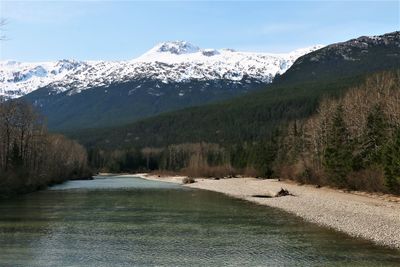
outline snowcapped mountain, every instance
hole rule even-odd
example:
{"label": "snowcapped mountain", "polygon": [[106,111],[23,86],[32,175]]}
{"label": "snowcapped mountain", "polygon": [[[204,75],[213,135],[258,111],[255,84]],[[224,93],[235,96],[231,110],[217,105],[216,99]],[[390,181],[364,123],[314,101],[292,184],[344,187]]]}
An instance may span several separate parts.
{"label": "snowcapped mountain", "polygon": [[13,61],[0,61],[0,96],[3,96],[7,98],[16,98],[29,93],[41,87],[43,87],[55,81],[59,81],[64,80],[67,74],[72,74],[87,67],[89,63],[69,60],[59,60],[61,61],[49,62],[24,63]]}
{"label": "snowcapped mountain", "polygon": [[238,52],[231,49],[202,49],[188,42],[180,41],[160,43],[138,58],[127,61],[86,61],[64,60],[52,62],[24,63],[12,61],[0,61],[0,97],[11,98],[17,98],[43,87],[51,88],[49,94],[57,94],[68,91],[68,95],[79,93],[87,89],[102,87],[108,87],[112,84],[129,82],[136,80],[150,79],[164,84],[194,81],[226,80],[236,83],[247,83],[255,81],[262,83],[270,83],[275,75],[284,73],[294,62],[299,57],[322,47],[320,45],[298,50],[285,54],[256,53],[248,52]]}

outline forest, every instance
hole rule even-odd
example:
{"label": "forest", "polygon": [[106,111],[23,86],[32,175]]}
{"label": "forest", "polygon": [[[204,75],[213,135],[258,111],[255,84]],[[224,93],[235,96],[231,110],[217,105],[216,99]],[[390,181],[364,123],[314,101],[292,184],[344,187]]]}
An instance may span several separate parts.
{"label": "forest", "polygon": [[316,114],[303,121],[293,121],[289,123],[285,136],[280,140],[276,164],[277,175],[297,180],[304,183],[325,184],[356,190],[373,191],[400,193],[400,70],[372,75],[361,85],[351,89],[341,98],[330,98],[322,100]]}
{"label": "forest", "polygon": [[[89,145],[89,164],[98,170],[116,172],[149,171],[158,171],[180,173],[193,176],[219,177],[241,175],[248,175],[266,178],[276,177],[295,180],[301,183],[327,185],[354,190],[400,193],[400,71],[388,71],[370,75],[362,82],[336,94],[327,94],[323,97],[308,99],[309,108],[300,109],[296,112],[304,116],[287,117],[291,113],[287,106],[281,107],[285,118],[268,125],[269,129],[263,136],[258,135],[260,128],[250,127],[252,122],[233,125],[239,134],[246,130],[241,139],[223,135],[225,129],[210,132],[212,136],[208,139],[199,140],[192,136],[192,142],[178,142],[172,144],[153,146],[141,146],[127,145],[112,149],[106,146]],[[245,111],[237,118],[236,123],[253,116],[253,121],[261,122],[257,119],[270,114],[271,110],[258,108],[257,113],[248,115]],[[185,127],[174,129],[184,136],[190,136],[191,131],[203,131],[199,125],[187,133]],[[159,128],[160,133],[151,137],[164,136],[163,128]],[[251,132],[258,138],[251,138]],[[218,127],[225,126],[221,122]],[[218,139],[225,140],[218,143]]]}
{"label": "forest", "polygon": [[7,101],[0,103],[0,196],[8,196],[13,194],[33,191],[51,184],[63,182],[67,179],[72,179],[90,177],[91,175],[87,162],[87,156],[86,149],[75,141],[70,140],[63,136],[58,134],[51,134],[47,131],[46,126],[45,119],[36,112],[32,106],[22,101]]}

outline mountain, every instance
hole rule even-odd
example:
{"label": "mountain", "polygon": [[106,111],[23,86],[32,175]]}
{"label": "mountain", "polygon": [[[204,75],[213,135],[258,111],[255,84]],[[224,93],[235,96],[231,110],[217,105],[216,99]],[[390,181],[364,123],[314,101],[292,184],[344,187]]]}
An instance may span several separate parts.
{"label": "mountain", "polygon": [[84,90],[99,87],[107,87],[113,84],[126,82],[134,80],[152,79],[164,84],[186,82],[193,80],[228,80],[239,83],[244,82],[248,79],[256,80],[262,83],[269,83],[277,73],[282,73],[288,69],[298,57],[321,47],[317,46],[297,50],[287,54],[278,54],[239,52],[229,49],[201,49],[187,42],[181,41],[160,43],[140,57],[129,61],[85,61],[63,60],[52,62],[24,63],[9,61],[0,62],[0,95],[6,98],[17,98],[43,87],[47,87],[51,95],[66,92],[70,95],[76,94]]}
{"label": "mountain", "polygon": [[284,82],[313,81],[330,79],[340,77],[370,73],[393,68],[398,66],[400,61],[400,31],[398,31],[376,36],[364,36],[347,41],[329,45],[319,50],[307,54],[298,59],[288,71],[282,76],[277,76],[274,82]]}
{"label": "mountain", "polygon": [[13,61],[0,61],[0,97],[7,99],[17,98],[27,94],[41,87],[43,87],[55,81],[59,81],[66,79],[67,75],[70,75],[74,73],[78,73],[84,69],[88,68],[89,64],[88,62],[82,62],[70,60],[59,60],[61,61],[50,62],[24,63]]}
{"label": "mountain", "polygon": [[[196,142],[209,142],[223,144],[245,144],[250,145],[274,136],[277,130],[289,121],[302,120],[312,115],[315,111],[321,98],[329,96],[339,96],[352,87],[364,82],[365,77],[373,72],[400,69],[400,47],[398,46],[399,32],[373,37],[363,37],[345,42],[331,45],[300,57],[289,69],[265,90],[254,92],[219,103],[189,108],[164,114],[119,127],[80,131],[69,134],[90,147],[117,148],[152,146],[158,147],[174,144]],[[368,40],[368,45],[363,44],[362,54],[356,57],[360,45],[358,40]],[[353,61],[345,57],[353,54]],[[321,78],[313,74],[321,74]]]}
{"label": "mountain", "polygon": [[95,61],[91,62],[63,61],[42,64],[24,63],[2,63],[2,87],[8,98],[16,97],[27,93],[22,98],[34,104],[48,120],[49,127],[54,130],[62,130],[78,128],[89,128],[120,125],[165,112],[222,100],[262,88],[273,80],[276,74],[282,73],[288,69],[298,57],[319,48],[318,46],[302,49],[286,54],[276,54],[239,52],[229,49],[201,49],[187,42],[178,41],[161,43],[134,60],[115,62]]}

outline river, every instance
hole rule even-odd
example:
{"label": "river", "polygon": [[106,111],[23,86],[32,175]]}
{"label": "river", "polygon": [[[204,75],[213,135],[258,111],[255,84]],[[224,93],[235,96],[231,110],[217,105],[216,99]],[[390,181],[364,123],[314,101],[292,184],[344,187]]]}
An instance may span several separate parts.
{"label": "river", "polygon": [[133,177],[113,176],[115,177],[98,177],[90,181],[72,181],[52,187],[50,189],[0,201],[0,266],[263,266],[397,266],[400,262],[400,251],[377,246],[370,242],[352,237],[306,222],[294,216],[279,210],[228,197],[222,194],[200,190],[186,188],[179,185],[161,182],[149,181]]}

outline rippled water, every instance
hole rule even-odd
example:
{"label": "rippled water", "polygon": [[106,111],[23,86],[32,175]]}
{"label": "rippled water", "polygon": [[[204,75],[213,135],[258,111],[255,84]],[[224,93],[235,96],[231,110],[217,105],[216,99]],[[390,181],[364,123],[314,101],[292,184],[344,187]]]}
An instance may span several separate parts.
{"label": "rippled water", "polygon": [[357,239],[307,223],[298,218],[276,209],[256,205],[212,192],[183,188],[177,185],[143,180],[138,178],[112,177],[86,181],[75,181],[56,186],[50,190],[39,192],[0,202],[0,266],[194,266],[343,266],[395,266],[400,263],[400,251],[382,248],[366,241]]}

